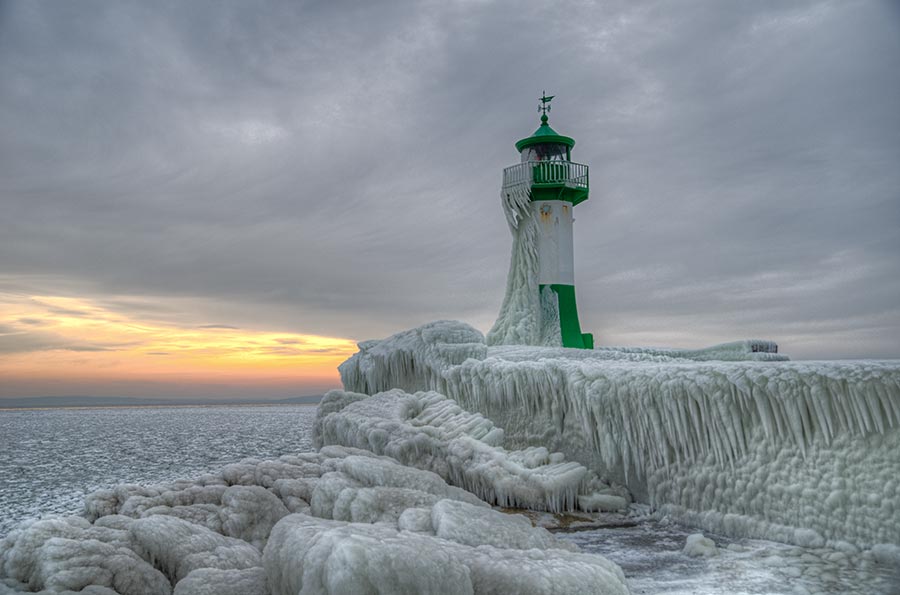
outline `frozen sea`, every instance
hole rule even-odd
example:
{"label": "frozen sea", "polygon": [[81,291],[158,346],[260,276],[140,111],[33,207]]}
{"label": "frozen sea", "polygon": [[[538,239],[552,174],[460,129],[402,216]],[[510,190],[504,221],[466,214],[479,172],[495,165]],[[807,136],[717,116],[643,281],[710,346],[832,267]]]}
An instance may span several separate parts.
{"label": "frozen sea", "polygon": [[192,407],[91,408],[0,411],[0,537],[20,520],[48,513],[79,513],[84,495],[90,492],[124,483],[152,483],[196,476],[248,457],[269,458],[312,450],[311,433],[316,410],[314,405],[285,406],[214,406]]}
{"label": "frozen sea", "polygon": [[[312,450],[311,435],[316,406],[229,406],[63,409],[0,411],[0,538],[21,520],[49,513],[79,513],[84,495],[92,491],[125,483],[150,483],[193,477],[247,457],[266,458]],[[633,594],[740,594],[860,593],[870,595],[900,595],[900,575],[863,559],[849,564],[824,560],[831,552],[811,550],[764,541],[734,540],[710,534],[720,547],[720,555],[707,559],[690,558],[681,552],[687,536],[696,530],[646,517],[626,517],[619,515],[595,515],[591,522],[557,534],[580,545],[585,551],[602,554],[623,567]]]}

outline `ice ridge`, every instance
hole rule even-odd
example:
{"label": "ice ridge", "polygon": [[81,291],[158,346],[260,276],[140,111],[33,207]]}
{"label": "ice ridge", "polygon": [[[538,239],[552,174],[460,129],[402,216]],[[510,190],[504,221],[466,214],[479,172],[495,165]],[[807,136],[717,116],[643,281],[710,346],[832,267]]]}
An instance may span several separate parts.
{"label": "ice ridge", "polygon": [[325,396],[319,409],[314,432],[316,446],[335,444],[366,449],[395,459],[406,465],[432,471],[451,484],[465,489],[483,500],[499,506],[558,512],[577,508],[622,510],[629,503],[626,490],[602,484],[583,464],[565,460],[563,453],[550,453],[545,447],[534,446],[511,452],[502,447],[504,433],[487,418],[464,410],[454,401],[436,392],[408,393],[396,389],[368,397],[362,394],[332,391]]}

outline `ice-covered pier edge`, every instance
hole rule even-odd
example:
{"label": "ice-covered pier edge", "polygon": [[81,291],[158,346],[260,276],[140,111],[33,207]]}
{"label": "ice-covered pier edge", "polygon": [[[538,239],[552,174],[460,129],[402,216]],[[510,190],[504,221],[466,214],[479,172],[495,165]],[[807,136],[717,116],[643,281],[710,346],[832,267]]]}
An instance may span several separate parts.
{"label": "ice-covered pier edge", "polygon": [[606,480],[626,485],[636,500],[649,503],[655,510],[696,526],[734,536],[758,537],[808,546],[843,541],[867,548],[879,543],[900,544],[900,361],[854,361],[808,362],[764,361],[771,354],[754,354],[745,342],[725,346],[717,353],[630,349],[579,350],[539,347],[487,346],[482,333],[462,322],[439,321],[380,340],[360,343],[358,352],[339,367],[344,389],[370,395],[396,388],[409,392],[435,391],[451,398],[467,411],[480,413],[505,430],[505,448],[546,447],[586,466]]}

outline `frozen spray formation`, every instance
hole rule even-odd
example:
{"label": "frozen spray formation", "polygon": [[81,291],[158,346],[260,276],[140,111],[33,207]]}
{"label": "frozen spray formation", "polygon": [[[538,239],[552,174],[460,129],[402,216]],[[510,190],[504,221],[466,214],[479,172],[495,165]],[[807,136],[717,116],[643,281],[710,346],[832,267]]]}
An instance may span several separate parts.
{"label": "frozen spray formation", "polygon": [[505,448],[544,446],[588,467],[606,481],[625,483],[635,497],[661,511],[710,530],[814,546],[829,541],[847,541],[866,547],[881,543],[900,545],[900,362],[819,362],[703,361],[717,356],[732,359],[766,360],[778,356],[753,351],[754,342],[740,342],[700,351],[604,349],[595,351],[516,346],[486,347],[479,332],[465,324],[442,321],[360,345],[360,351],[339,367],[345,389],[371,395],[398,387],[406,392],[435,391],[451,398],[465,409],[482,414],[504,428]]}
{"label": "frozen spray formation", "polygon": [[[140,595],[213,595],[421,593],[429,594],[586,593],[621,595],[628,593],[621,568],[598,555],[584,554],[522,516],[499,513],[468,491],[449,485],[435,472],[404,466],[395,459],[357,448],[324,445],[319,451],[264,461],[250,458],[199,478],[149,486],[124,485],[87,496],[84,516],[26,521],[0,541],[0,594],[29,592]],[[433,425],[419,416],[421,437],[478,434],[477,425],[488,429],[490,422],[451,408],[452,402],[432,396],[413,397],[399,392],[372,400],[388,410],[381,418],[388,421],[407,406],[446,419]],[[337,416],[361,402],[360,396],[336,391],[324,404],[320,414],[323,436],[340,432]],[[385,426],[369,428],[369,443],[397,444],[414,435],[399,431],[394,441]],[[445,452],[423,442],[423,458]],[[482,420],[467,429],[454,424],[454,419],[464,424],[466,419]],[[490,428],[482,437],[492,441],[503,432]],[[359,426],[355,440],[362,441],[366,429]],[[396,452],[411,457],[411,445]],[[509,476],[507,482],[526,482],[522,477]]]}
{"label": "frozen spray formation", "polygon": [[[547,343],[558,346],[560,342],[557,334],[548,339],[544,326],[558,325],[558,319],[549,322],[547,316],[542,316],[540,292],[529,290],[538,286],[538,264],[537,241],[538,229],[531,200],[530,189],[531,184],[530,171],[526,169],[526,178],[517,184],[504,189],[502,193],[502,205],[513,239],[506,291],[497,321],[487,335],[487,342],[492,345],[506,344],[535,345]],[[550,301],[545,294],[544,301]]]}
{"label": "frozen spray formation", "polygon": [[502,447],[504,432],[483,416],[462,410],[453,400],[434,392],[409,394],[397,389],[369,397],[361,394],[333,391],[326,395],[319,410],[315,433],[317,445],[337,444],[367,449],[377,454],[385,454],[406,465],[434,472],[451,484],[462,487],[487,502],[501,506],[558,512],[577,508],[619,510],[628,506],[627,491],[603,484],[581,464],[565,461],[562,453],[551,453],[544,447],[528,447],[519,451],[508,451]]}

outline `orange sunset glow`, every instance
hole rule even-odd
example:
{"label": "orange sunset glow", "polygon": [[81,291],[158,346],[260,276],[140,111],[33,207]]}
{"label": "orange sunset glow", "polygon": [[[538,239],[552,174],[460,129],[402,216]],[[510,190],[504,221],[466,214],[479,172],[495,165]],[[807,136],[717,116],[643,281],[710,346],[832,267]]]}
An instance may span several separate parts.
{"label": "orange sunset glow", "polygon": [[0,396],[83,394],[138,396],[160,392],[180,396],[252,396],[262,394],[288,397],[320,392],[340,385],[336,366],[357,350],[355,342],[347,339],[238,328],[215,324],[187,327],[140,319],[133,315],[116,311],[88,299],[42,295],[26,296],[0,294],[0,348],[5,355],[0,360]]}

